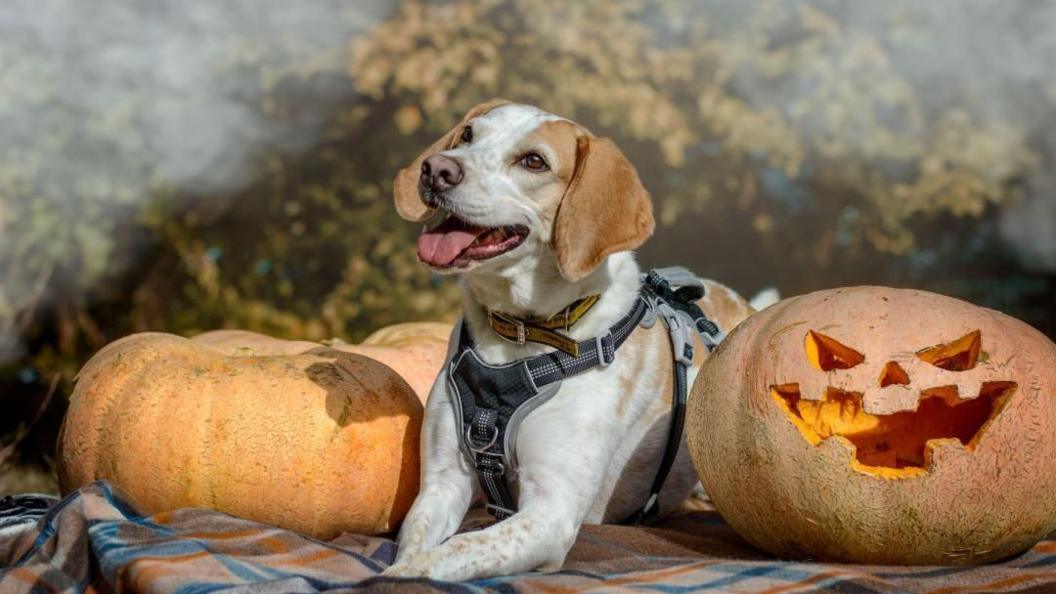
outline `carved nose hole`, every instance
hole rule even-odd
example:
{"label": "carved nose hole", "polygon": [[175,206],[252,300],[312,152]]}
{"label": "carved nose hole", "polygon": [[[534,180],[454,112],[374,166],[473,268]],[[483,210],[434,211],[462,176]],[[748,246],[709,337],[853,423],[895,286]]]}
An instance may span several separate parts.
{"label": "carved nose hole", "polygon": [[910,379],[906,371],[895,361],[890,361],[885,366],[881,374],[879,382],[881,388],[893,385],[910,385]]}

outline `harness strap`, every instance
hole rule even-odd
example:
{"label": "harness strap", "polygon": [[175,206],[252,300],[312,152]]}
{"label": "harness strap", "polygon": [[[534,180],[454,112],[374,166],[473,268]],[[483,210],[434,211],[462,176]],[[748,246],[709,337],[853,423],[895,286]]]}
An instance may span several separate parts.
{"label": "harness strap", "polygon": [[[725,336],[716,323],[708,318],[696,302],[704,296],[705,290],[702,285],[695,284],[680,287],[676,290],[671,288],[669,281],[657,270],[652,270],[645,276],[645,287],[672,308],[684,314],[693,322],[705,345],[712,353]],[[680,355],[676,351],[675,358]]]}
{"label": "harness strap", "polygon": [[666,480],[672,468],[681,444],[681,439],[684,429],[688,394],[687,377],[687,366],[677,362],[674,365],[674,378],[672,410],[670,427],[663,457],[650,489],[650,494],[645,504],[641,508],[624,519],[621,523],[627,525],[634,525],[651,521],[659,512],[659,495]]}
{"label": "harness strap", "polygon": [[[538,388],[586,371],[596,366],[608,366],[615,358],[615,352],[626,340],[643,318],[649,306],[644,300],[638,299],[630,312],[610,328],[605,335],[592,338],[576,343],[578,355],[572,355],[563,351],[555,351],[528,359],[525,363],[533,383]],[[473,348],[474,344],[467,328],[464,325],[461,334],[464,348]]]}
{"label": "harness strap", "polygon": [[478,408],[475,412],[472,425],[467,430],[467,442],[474,456],[479,479],[489,501],[488,510],[500,521],[514,514],[515,504],[504,477],[505,469],[501,454],[489,450],[495,445],[499,432],[497,425],[498,413],[493,409]]}
{"label": "harness strap", "polygon": [[688,393],[687,376],[694,354],[692,335],[685,326],[680,314],[691,320],[711,353],[723,337],[717,325],[706,316],[696,303],[704,294],[704,286],[688,285],[672,291],[669,281],[661,274],[654,270],[647,273],[642,289],[655,297],[654,307],[667,325],[672,345],[674,377],[670,426],[663,456],[650,489],[650,494],[642,508],[631,514],[623,520],[623,524],[638,524],[652,520],[659,513],[659,495],[676,459],[684,430]]}

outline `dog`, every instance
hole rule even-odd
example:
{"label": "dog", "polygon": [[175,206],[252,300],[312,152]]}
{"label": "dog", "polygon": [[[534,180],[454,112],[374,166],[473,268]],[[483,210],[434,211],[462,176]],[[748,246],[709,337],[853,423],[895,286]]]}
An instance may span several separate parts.
{"label": "dog", "polygon": [[[577,123],[528,105],[493,100],[477,106],[393,179],[397,213],[409,221],[441,220],[423,230],[418,242],[418,257],[432,272],[460,275],[465,325],[480,358],[494,366],[554,351],[551,346],[529,342],[518,343],[496,333],[489,323],[489,311],[518,319],[549,319],[589,295],[601,298],[564,333],[577,342],[602,335],[633,308],[639,298],[640,270],[632,252],[655,232],[651,199],[632,165],[611,140],[596,136]],[[555,395],[525,417],[515,438],[517,513],[482,530],[455,535],[469,507],[482,497],[477,472],[460,447],[462,426],[443,373],[433,386],[427,405],[422,433],[422,488],[399,532],[399,555],[384,575],[458,581],[561,567],[582,523],[618,522],[645,504],[667,440],[672,408],[672,349],[667,328],[659,323],[634,330],[609,364],[564,379]],[[726,332],[754,312],[750,304],[733,290],[708,280],[699,307]],[[698,483],[683,441],[659,498],[660,509],[676,508]],[[708,353],[697,336],[688,385]],[[457,326],[447,353],[453,358],[460,330]]]}

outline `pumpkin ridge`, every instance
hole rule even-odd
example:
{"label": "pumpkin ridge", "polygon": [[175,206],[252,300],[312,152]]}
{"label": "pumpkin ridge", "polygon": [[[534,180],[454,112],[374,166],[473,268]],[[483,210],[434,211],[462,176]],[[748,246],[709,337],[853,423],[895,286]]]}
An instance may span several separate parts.
{"label": "pumpkin ridge", "polygon": [[[64,424],[68,431],[73,431],[72,439],[74,447],[63,448],[65,462],[73,463],[59,465],[60,490],[72,489],[69,484],[95,481],[106,476],[100,470],[104,465],[98,454],[101,450],[100,445],[106,438],[108,426],[105,420],[111,418],[114,409],[129,383],[138,379],[136,373],[142,366],[160,357],[148,358],[152,351],[145,350],[151,340],[164,335],[152,332],[150,336],[130,335],[112,343],[89,361],[78,374],[74,390],[70,398],[70,408],[82,402],[91,404],[84,413],[88,418],[73,424]],[[117,373],[101,373],[112,362],[117,367]],[[65,470],[75,468],[80,477],[70,476]],[[130,348],[130,353],[123,352],[122,348]],[[143,353],[149,356],[145,361],[142,357]],[[65,431],[62,439],[67,439]],[[81,435],[82,431],[89,435]]]}

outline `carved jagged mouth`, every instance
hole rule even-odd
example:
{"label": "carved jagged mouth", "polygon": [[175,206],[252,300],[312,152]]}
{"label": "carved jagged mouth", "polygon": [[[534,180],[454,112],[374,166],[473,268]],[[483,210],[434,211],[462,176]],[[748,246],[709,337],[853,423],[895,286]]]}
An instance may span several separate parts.
{"label": "carved jagged mouth", "polygon": [[888,415],[875,415],[865,412],[861,393],[830,389],[820,401],[801,398],[798,383],[771,386],[771,395],[808,442],[817,445],[829,437],[842,436],[855,446],[855,467],[866,472],[888,477],[911,476],[924,472],[928,462],[930,441],[944,439],[957,439],[969,450],[973,450],[985,433],[988,423],[998,416],[1017,386],[1015,382],[986,382],[975,399],[961,399],[955,386],[933,388],[922,391],[916,410],[901,411]]}

